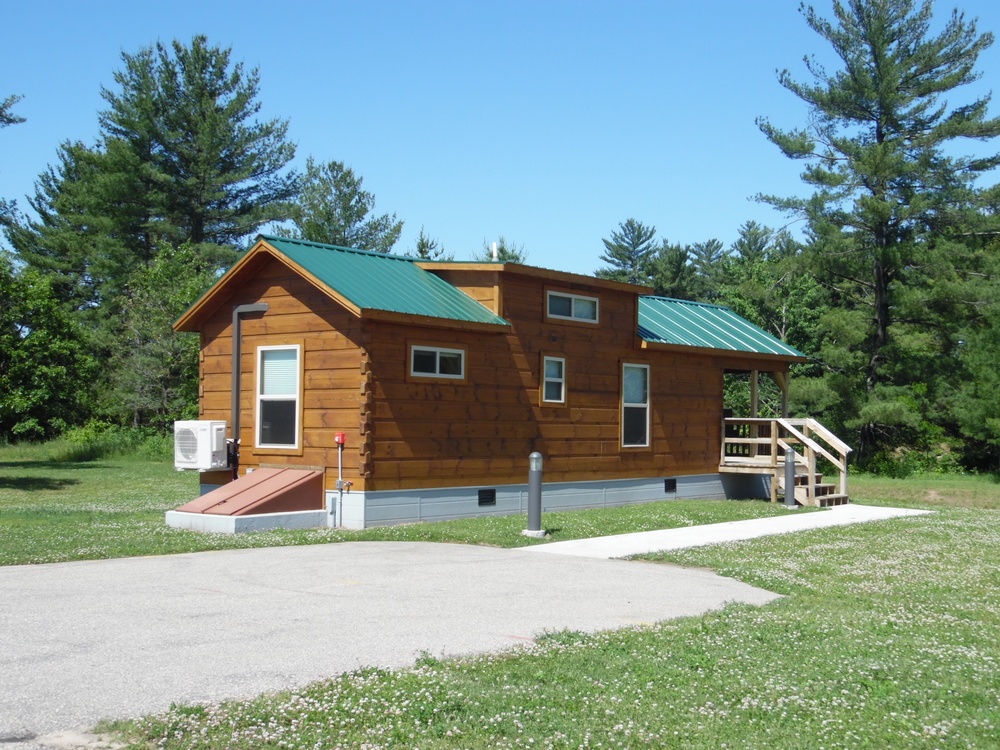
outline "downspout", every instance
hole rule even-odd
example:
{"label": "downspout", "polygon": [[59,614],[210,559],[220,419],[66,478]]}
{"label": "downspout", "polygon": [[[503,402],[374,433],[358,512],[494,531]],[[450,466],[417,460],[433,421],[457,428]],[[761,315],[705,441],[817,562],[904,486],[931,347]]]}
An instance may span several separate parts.
{"label": "downspout", "polygon": [[230,463],[234,480],[238,478],[240,433],[241,422],[240,417],[241,385],[241,358],[242,316],[249,314],[266,312],[269,306],[265,303],[254,303],[235,306],[233,310],[232,331],[233,342],[232,353],[231,418]]}

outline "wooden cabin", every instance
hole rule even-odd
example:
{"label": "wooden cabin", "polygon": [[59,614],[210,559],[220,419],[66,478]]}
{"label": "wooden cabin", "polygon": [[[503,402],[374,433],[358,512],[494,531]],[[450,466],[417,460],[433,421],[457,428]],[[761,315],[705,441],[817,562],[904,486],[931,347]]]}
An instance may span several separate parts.
{"label": "wooden cabin", "polygon": [[[524,511],[527,501],[528,455],[537,450],[544,457],[544,510],[601,506],[683,497],[714,498],[751,494],[745,473],[727,472],[722,385],[726,372],[770,373],[787,393],[788,367],[805,356],[724,308],[651,296],[649,288],[510,263],[427,261],[261,235],[251,249],[175,323],[175,329],[200,334],[200,419],[226,420],[239,442],[239,474],[265,466],[323,471],[325,500],[336,514],[335,525],[359,529],[374,525]],[[772,439],[766,425],[744,424],[731,435],[731,446],[752,446],[755,460]],[[229,472],[203,473],[203,491],[232,480]],[[780,447],[767,460],[776,462]]]}

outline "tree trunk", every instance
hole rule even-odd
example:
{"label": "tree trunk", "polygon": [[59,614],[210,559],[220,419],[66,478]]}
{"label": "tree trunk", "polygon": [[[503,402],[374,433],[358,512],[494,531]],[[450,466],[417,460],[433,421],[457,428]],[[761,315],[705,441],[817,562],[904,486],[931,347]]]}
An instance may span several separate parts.
{"label": "tree trunk", "polygon": [[[873,304],[874,320],[868,361],[866,369],[866,393],[869,399],[874,398],[874,392],[882,377],[881,368],[885,361],[884,350],[888,343],[888,329],[891,321],[890,288],[893,272],[880,258],[876,258],[873,269],[874,300]],[[877,426],[872,423],[867,423],[861,427],[857,455],[857,460],[862,461],[874,453],[878,443]],[[884,250],[884,236],[879,236],[879,250]]]}

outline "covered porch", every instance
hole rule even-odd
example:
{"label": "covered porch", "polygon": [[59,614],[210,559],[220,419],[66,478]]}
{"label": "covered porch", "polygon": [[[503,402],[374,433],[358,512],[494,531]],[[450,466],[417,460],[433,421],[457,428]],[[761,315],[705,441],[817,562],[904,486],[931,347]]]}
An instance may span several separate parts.
{"label": "covered porch", "polygon": [[[749,376],[749,417],[726,416],[723,421],[721,454],[719,471],[723,474],[759,475],[765,478],[771,502],[778,502],[779,496],[787,500],[790,491],[796,503],[804,506],[825,507],[849,502],[847,479],[848,455],[852,449],[818,421],[811,418],[789,418],[788,413],[789,372],[785,369],[765,372],[777,387],[778,400],[772,398],[767,411],[780,412],[780,416],[761,417],[760,370],[730,372]],[[786,463],[794,455],[794,487],[786,487]]]}

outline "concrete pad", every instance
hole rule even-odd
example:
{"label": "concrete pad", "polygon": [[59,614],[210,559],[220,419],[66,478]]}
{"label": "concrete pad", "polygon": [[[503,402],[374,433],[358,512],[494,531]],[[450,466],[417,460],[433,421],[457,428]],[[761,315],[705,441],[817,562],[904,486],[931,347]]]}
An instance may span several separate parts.
{"label": "concrete pad", "polygon": [[327,527],[328,513],[324,510],[296,511],[277,513],[238,515],[233,516],[202,513],[194,513],[177,510],[166,511],[165,520],[167,526],[205,533],[223,533],[232,534],[279,529],[304,529]]}
{"label": "concrete pad", "polygon": [[49,744],[41,736],[60,730],[91,727],[102,718],[135,717],[167,709],[172,702],[200,702],[243,697],[297,686],[365,666],[400,667],[411,665],[422,652],[443,656],[491,652],[527,643],[546,630],[597,631],[703,613],[734,601],[765,605],[777,595],[703,570],[619,561],[525,554],[521,551],[447,544],[368,542],[230,551],[0,568],[0,746],[24,750]]}
{"label": "concrete pad", "polygon": [[524,552],[533,553],[607,559],[751,539],[763,536],[789,533],[859,523],[927,514],[934,511],[858,505],[852,503],[817,512],[799,513],[790,509],[787,515],[764,518],[618,535],[553,543],[523,548]]}

